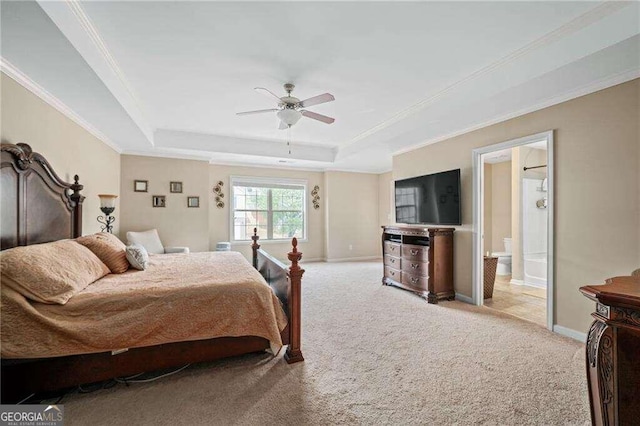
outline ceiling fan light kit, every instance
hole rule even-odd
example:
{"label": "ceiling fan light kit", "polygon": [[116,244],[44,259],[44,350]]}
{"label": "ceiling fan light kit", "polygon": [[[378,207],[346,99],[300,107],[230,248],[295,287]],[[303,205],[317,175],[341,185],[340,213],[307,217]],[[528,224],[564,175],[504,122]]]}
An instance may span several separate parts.
{"label": "ceiling fan light kit", "polygon": [[301,112],[295,109],[286,108],[285,109],[279,110],[276,114],[279,119],[285,124],[290,127],[294,125],[299,121],[302,116]]}
{"label": "ceiling fan light kit", "polygon": [[276,115],[280,121],[279,129],[283,130],[290,128],[298,122],[303,116],[309,118],[328,124],[332,124],[335,120],[334,118],[303,109],[307,107],[333,101],[335,97],[329,93],[325,93],[302,101],[295,97],[291,96],[291,93],[295,87],[292,83],[287,83],[283,85],[287,95],[279,98],[275,93],[265,88],[259,87],[254,88],[256,91],[265,95],[272,99],[276,99],[278,108],[249,111],[236,113],[239,115],[246,115],[271,112],[276,112]]}

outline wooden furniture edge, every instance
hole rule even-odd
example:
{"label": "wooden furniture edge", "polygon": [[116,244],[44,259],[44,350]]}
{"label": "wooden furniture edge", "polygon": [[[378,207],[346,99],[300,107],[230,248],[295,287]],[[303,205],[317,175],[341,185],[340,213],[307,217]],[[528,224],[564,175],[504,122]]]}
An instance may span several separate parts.
{"label": "wooden furniture edge", "polygon": [[[607,284],[582,286],[579,290],[582,294],[596,303],[596,308],[592,315],[594,319],[587,334],[585,363],[590,407],[591,423],[596,426],[603,425],[628,423],[631,418],[637,419],[640,414],[640,397],[637,396],[640,389],[640,369],[636,363],[634,369],[629,363],[640,348],[640,276],[621,276],[605,280]],[[621,355],[620,351],[624,352],[626,347],[627,355]],[[634,389],[630,383],[636,383]],[[629,395],[636,395],[635,399]]]}

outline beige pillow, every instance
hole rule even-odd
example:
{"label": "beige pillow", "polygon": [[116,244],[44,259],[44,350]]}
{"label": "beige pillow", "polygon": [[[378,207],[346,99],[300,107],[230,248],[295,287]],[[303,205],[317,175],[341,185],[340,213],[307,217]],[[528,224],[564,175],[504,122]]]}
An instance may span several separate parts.
{"label": "beige pillow", "polygon": [[97,233],[92,235],[84,236],[77,238],[76,241],[88,248],[114,273],[119,274],[127,271],[129,267],[129,263],[126,257],[126,247],[115,235],[108,233]]}
{"label": "beige pillow", "polygon": [[6,285],[26,297],[34,301],[51,304],[64,304],[74,295],[98,279],[110,273],[106,265],[94,254],[87,248],[72,240],[61,240],[54,242],[13,248],[0,252],[0,270],[2,285]]}

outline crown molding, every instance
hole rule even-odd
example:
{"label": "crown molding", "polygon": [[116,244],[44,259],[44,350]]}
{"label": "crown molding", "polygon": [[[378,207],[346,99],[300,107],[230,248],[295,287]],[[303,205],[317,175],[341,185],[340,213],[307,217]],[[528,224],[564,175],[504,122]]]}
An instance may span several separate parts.
{"label": "crown molding", "polygon": [[437,143],[487,127],[496,124],[550,107],[565,102],[636,79],[640,77],[640,68],[630,71],[628,71],[590,83],[579,88],[551,98],[528,107],[466,128],[461,130],[421,142],[394,152],[393,151],[392,156],[404,154],[429,145]]}
{"label": "crown molding", "polygon": [[290,166],[283,166],[263,164],[247,163],[241,163],[218,161],[214,160],[210,160],[209,163],[211,165],[249,168],[258,169],[262,168],[267,169],[272,169],[284,171],[302,171],[318,173],[323,173],[326,171],[321,168],[313,168],[301,166],[302,167]]}
{"label": "crown molding", "polygon": [[202,156],[176,153],[172,153],[153,151],[144,151],[130,150],[126,150],[121,153],[123,155],[138,156],[159,158],[170,159],[176,159],[196,161],[209,162],[211,157],[203,155]]}
{"label": "crown molding", "polygon": [[153,128],[144,109],[143,104],[137,96],[132,86],[90,18],[83,9],[79,0],[63,0],[59,2],[54,2],[39,0],[39,5],[97,75],[104,85],[113,95],[146,137],[151,146],[154,146]]}
{"label": "crown molding", "polygon": [[345,148],[407,118],[441,99],[460,87],[494,71],[534,51],[554,43],[586,27],[627,6],[633,2],[622,2],[604,1],[586,12],[552,31],[488,65],[447,86],[438,92],[400,111],[385,121],[359,134],[345,144],[340,147]]}
{"label": "crown molding", "polygon": [[0,56],[0,71],[37,96],[49,105],[84,129],[103,143],[118,153],[122,154],[122,149],[105,135],[93,126],[65,104],[49,92],[18,69],[4,58]]}

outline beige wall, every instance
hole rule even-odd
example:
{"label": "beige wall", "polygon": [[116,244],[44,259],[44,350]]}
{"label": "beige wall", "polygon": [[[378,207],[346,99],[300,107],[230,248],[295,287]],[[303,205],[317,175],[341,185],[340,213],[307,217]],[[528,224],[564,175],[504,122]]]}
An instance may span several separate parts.
{"label": "beige wall", "polygon": [[511,161],[492,164],[492,196],[491,201],[492,205],[491,226],[491,252],[501,252],[505,251],[503,239],[507,237],[511,237],[511,213],[512,205],[511,182],[512,178],[511,169]]}
{"label": "beige wall", "polygon": [[[209,162],[202,161],[174,159],[128,155],[122,155],[121,168],[122,168],[121,193],[122,205],[120,234],[121,240],[126,241],[126,231],[142,231],[154,228],[158,229],[163,246],[186,246],[195,252],[209,250],[208,230],[209,230],[208,174]],[[152,195],[166,195],[166,207],[160,208],[152,206]],[[148,192],[134,192],[134,180],[148,180]],[[178,181],[183,183],[183,193],[170,193],[169,189],[170,181]],[[200,208],[187,208],[187,196],[200,196]]]}
{"label": "beige wall", "polygon": [[[378,175],[379,199],[378,215],[379,223],[379,227],[393,224],[393,216],[392,211],[394,204],[392,192],[393,185],[392,187],[393,180],[391,171]],[[383,231],[379,228],[380,233]]]}
{"label": "beige wall", "polygon": [[[121,192],[123,205],[121,235],[124,240],[126,231],[158,228],[164,246],[189,246],[192,251],[214,250],[217,242],[230,241],[230,176],[274,177],[307,180],[307,238],[298,245],[305,261],[380,256],[379,209],[380,177],[374,174],[335,172],[318,172],[218,165],[211,165],[203,161],[185,160],[123,155]],[[286,260],[286,255],[291,249],[290,242],[262,242],[263,248],[281,260]],[[212,189],[218,181],[223,181],[225,208],[216,207]],[[149,181],[149,193],[137,193],[133,191],[133,183],[136,179]],[[152,195],[167,195],[167,208],[153,208],[151,202]],[[250,242],[232,243],[232,249],[241,252],[249,259],[251,253]],[[320,187],[320,209],[314,209],[309,193],[316,184]],[[169,194],[169,181],[183,181],[183,194]],[[200,208],[186,208],[187,195],[201,196]]]}
{"label": "beige wall", "polygon": [[[100,227],[95,218],[100,215],[98,194],[104,193],[118,195],[120,191],[120,155],[84,129],[9,77],[2,73],[1,80],[1,142],[16,143],[20,142],[29,144],[33,150],[44,155],[51,164],[56,173],[65,181],[72,182],[75,174],[79,175],[80,183],[84,185],[82,193],[86,198],[83,204],[83,234],[100,232]],[[120,226],[120,199],[117,199],[115,215],[118,220],[114,223],[116,234]]]}
{"label": "beige wall", "polygon": [[482,245],[482,253],[486,255],[487,251],[493,251],[493,232],[492,228],[493,220],[493,165],[489,163],[484,163],[484,198],[483,202],[484,210],[483,225],[484,231]]}
{"label": "beige wall", "polygon": [[465,295],[471,296],[472,234],[472,174],[471,149],[555,129],[556,198],[555,249],[556,272],[555,311],[556,324],[585,333],[589,325],[593,304],[578,292],[579,287],[586,284],[600,283],[608,277],[628,274],[640,264],[640,240],[637,236],[640,225],[640,135],[639,124],[640,79],[623,84],[412,151],[393,157],[393,177],[397,179],[457,168],[461,168],[462,190],[462,226],[457,227],[455,238],[455,290]]}
{"label": "beige wall", "polygon": [[[230,241],[230,211],[231,205],[229,185],[230,176],[242,176],[275,177],[307,180],[307,241],[299,244],[298,248],[303,254],[303,261],[324,259],[324,218],[327,200],[327,192],[324,185],[322,172],[301,171],[270,168],[245,167],[218,165],[210,165],[208,179],[209,184],[210,226],[208,235],[210,247],[214,249],[217,242]],[[286,260],[286,255],[291,249],[291,242],[262,242],[262,248],[281,260]],[[216,207],[211,189],[219,181],[224,182],[225,207],[220,209]],[[320,187],[320,209],[314,209],[311,200],[310,192],[316,184]],[[232,245],[233,250],[242,252],[249,259],[251,255],[250,241],[249,243],[237,243]]]}
{"label": "beige wall", "polygon": [[325,185],[329,198],[327,202],[327,210],[326,259],[330,261],[340,259],[372,257],[381,255],[381,234],[379,226],[379,178],[376,174],[339,172],[329,171],[325,173]]}

